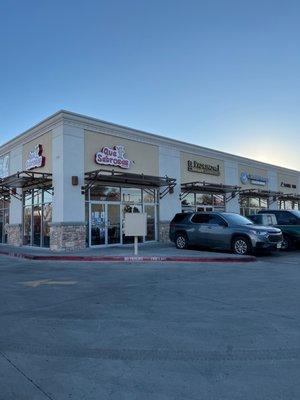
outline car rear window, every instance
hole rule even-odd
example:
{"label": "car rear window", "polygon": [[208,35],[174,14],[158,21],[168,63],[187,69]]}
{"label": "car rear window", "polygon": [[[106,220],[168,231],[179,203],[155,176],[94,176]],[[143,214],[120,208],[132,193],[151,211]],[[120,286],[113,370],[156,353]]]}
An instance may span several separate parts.
{"label": "car rear window", "polygon": [[188,213],[179,213],[175,215],[172,221],[172,223],[179,223],[181,222],[186,218],[187,214]]}
{"label": "car rear window", "polygon": [[194,223],[208,223],[210,218],[210,215],[208,214],[196,214],[192,217],[191,221]]}

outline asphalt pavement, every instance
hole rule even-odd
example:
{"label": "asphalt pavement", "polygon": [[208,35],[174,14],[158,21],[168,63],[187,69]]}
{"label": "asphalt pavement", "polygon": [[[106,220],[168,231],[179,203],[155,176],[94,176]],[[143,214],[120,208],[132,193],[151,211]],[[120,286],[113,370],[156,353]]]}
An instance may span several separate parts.
{"label": "asphalt pavement", "polygon": [[0,256],[0,400],[63,400],[67,399],[174,400],[192,399],[199,400],[251,400],[300,399],[300,320],[299,315],[300,251],[261,257],[255,263],[216,263],[194,264],[154,263],[142,264],[32,261]]}

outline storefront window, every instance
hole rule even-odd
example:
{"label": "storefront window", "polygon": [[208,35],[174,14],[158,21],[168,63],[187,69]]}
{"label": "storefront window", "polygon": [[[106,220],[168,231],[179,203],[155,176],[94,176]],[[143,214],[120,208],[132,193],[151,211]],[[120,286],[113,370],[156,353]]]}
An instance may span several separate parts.
{"label": "storefront window", "polygon": [[241,215],[247,216],[250,215],[257,214],[260,210],[269,208],[268,207],[268,198],[264,197],[255,197],[241,196],[240,199],[240,211]]}
{"label": "storefront window", "polygon": [[23,211],[23,244],[27,245],[50,247],[50,228],[49,224],[52,220],[52,206],[53,188],[48,189],[36,189],[27,191],[23,193],[24,208]]}
{"label": "storefront window", "polygon": [[184,197],[181,203],[183,212],[193,211],[197,211],[201,212],[206,211],[211,211],[215,208],[220,211],[225,211],[225,196],[221,194],[201,193],[190,193]]}
{"label": "storefront window", "polygon": [[24,201],[24,205],[32,205],[32,199],[33,201],[32,195],[32,191],[25,191],[23,195]]}
{"label": "storefront window", "polygon": [[142,201],[142,193],[141,189],[133,188],[123,188],[121,189],[122,197],[122,202],[135,203],[141,203]]}
{"label": "storefront window", "polygon": [[155,240],[155,206],[153,205],[146,205],[144,211],[147,215],[147,232],[146,241],[151,241]]}
{"label": "storefront window", "polygon": [[36,204],[41,204],[42,202],[42,190],[34,190],[33,197],[33,203]]}
{"label": "storefront window", "polygon": [[260,204],[259,203],[259,198],[249,198],[249,207],[254,208],[259,208]]}
{"label": "storefront window", "polygon": [[2,198],[1,200],[0,198],[0,243],[7,243],[7,239],[6,226],[9,222],[9,202]]}
{"label": "storefront window", "polygon": [[268,202],[267,198],[260,198],[260,208],[263,209],[267,209],[268,207]]}
{"label": "storefront window", "polygon": [[195,195],[194,193],[190,193],[186,195],[182,195],[185,197],[182,200],[182,206],[193,206],[194,208],[195,204]]}
{"label": "storefront window", "polygon": [[225,196],[223,195],[213,195],[213,205],[219,207],[224,207],[225,205]]}
{"label": "storefront window", "polygon": [[28,245],[31,244],[31,240],[32,218],[32,208],[31,206],[27,206],[24,208],[23,223],[23,243],[24,245]]}
{"label": "storefront window", "polygon": [[155,201],[155,191],[154,189],[150,190],[152,189],[147,190],[145,188],[143,191],[143,202],[146,203],[154,203]]}
{"label": "storefront window", "polygon": [[120,193],[120,188],[116,187],[98,186],[96,186],[90,189],[90,200],[97,201],[119,201],[121,200]]}
{"label": "storefront window", "polygon": [[[125,213],[140,213],[145,212],[147,215],[147,233],[145,237],[139,237],[139,242],[156,240],[157,234],[157,204],[159,198],[157,189],[151,188],[142,189],[138,188],[99,187],[95,187],[88,191],[85,198],[91,200],[86,202],[85,212],[87,228],[87,244],[92,246],[99,245],[122,244],[133,243],[134,238],[125,236],[124,231]],[[116,203],[111,203],[112,199],[117,199]]]}
{"label": "storefront window", "polygon": [[45,203],[43,207],[43,246],[45,247],[49,247],[50,245],[50,226],[49,224],[52,220],[52,203]]}

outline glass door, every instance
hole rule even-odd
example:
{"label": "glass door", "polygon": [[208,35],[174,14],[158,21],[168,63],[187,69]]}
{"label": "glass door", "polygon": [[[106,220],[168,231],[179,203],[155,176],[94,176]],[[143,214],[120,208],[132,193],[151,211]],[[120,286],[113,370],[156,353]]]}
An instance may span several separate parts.
{"label": "glass door", "polygon": [[112,204],[108,203],[107,205],[106,203],[106,211],[107,221],[106,244],[119,244],[121,240],[120,230],[121,226],[120,215],[120,204]]}
{"label": "glass door", "polygon": [[90,246],[102,245],[106,244],[106,221],[105,204],[99,203],[91,203],[90,206]]}
{"label": "glass door", "polygon": [[121,244],[121,225],[120,204],[112,203],[90,203],[90,245],[93,246],[104,245],[117,244]]}

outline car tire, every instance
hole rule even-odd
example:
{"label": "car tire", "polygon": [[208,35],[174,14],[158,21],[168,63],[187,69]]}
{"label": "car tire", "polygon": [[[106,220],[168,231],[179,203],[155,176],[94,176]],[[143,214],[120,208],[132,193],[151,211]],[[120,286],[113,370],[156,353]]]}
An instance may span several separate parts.
{"label": "car tire", "polygon": [[288,251],[291,250],[293,243],[292,245],[292,241],[288,236],[284,235],[283,238],[281,249],[284,251]]}
{"label": "car tire", "polygon": [[235,254],[240,255],[247,255],[252,253],[252,246],[249,240],[250,239],[248,239],[244,237],[237,237],[233,239],[232,244],[232,249]]}
{"label": "car tire", "polygon": [[175,239],[175,244],[177,249],[186,249],[188,246],[188,239],[186,234],[184,233],[177,233]]}

